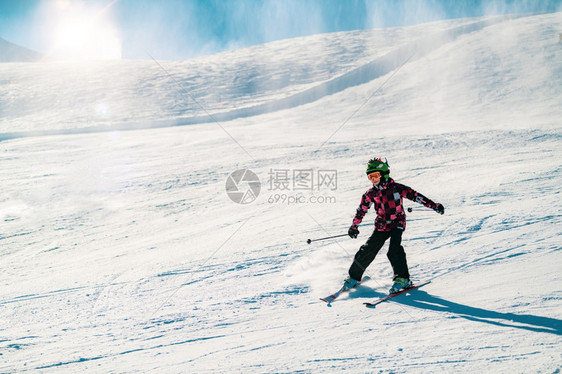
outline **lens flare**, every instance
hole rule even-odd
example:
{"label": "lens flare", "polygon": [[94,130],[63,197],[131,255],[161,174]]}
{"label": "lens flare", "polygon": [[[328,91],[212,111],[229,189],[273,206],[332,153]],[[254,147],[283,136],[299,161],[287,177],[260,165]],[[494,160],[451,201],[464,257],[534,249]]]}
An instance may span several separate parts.
{"label": "lens flare", "polygon": [[111,23],[109,19],[104,16],[109,6],[97,12],[95,10],[88,7],[83,3],[76,3],[68,4],[59,2],[56,8],[57,15],[53,29],[53,42],[54,46],[51,55],[65,59],[78,60],[99,60],[120,59],[122,52],[122,43],[117,30]]}

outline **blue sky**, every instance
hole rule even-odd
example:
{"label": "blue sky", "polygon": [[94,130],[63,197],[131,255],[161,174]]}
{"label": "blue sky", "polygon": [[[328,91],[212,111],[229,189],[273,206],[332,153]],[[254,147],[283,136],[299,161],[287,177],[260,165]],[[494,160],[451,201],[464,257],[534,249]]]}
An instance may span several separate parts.
{"label": "blue sky", "polygon": [[0,37],[16,44],[42,52],[49,52],[56,38],[52,35],[62,17],[59,13],[78,8],[96,20],[103,20],[104,27],[111,27],[112,32],[120,39],[123,57],[146,59],[151,55],[159,59],[182,59],[287,38],[319,33],[407,25],[443,19],[508,13],[562,10],[562,0],[503,0],[493,1],[471,0],[167,0],[163,1],[151,0],[0,0]]}

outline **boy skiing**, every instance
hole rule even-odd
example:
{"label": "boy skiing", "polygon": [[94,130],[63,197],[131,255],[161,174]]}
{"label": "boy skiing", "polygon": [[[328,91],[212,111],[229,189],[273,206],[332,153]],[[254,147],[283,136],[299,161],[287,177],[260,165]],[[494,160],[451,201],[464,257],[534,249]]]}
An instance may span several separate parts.
{"label": "boy skiing", "polygon": [[406,217],[402,201],[404,197],[434,210],[440,214],[444,214],[444,208],[442,204],[436,203],[409,187],[395,182],[389,175],[389,164],[380,158],[373,158],[368,163],[366,171],[367,176],[373,185],[362,197],[348,234],[352,238],[357,238],[359,232],[358,227],[372,203],[377,214],[374,231],[367,241],[359,249],[349,270],[349,275],[344,282],[344,289],[354,288],[362,278],[363,273],[375,258],[387,239],[390,239],[389,249],[387,255],[394,272],[394,283],[388,292],[392,294],[412,286],[404,249],[401,244],[402,234],[406,227]]}

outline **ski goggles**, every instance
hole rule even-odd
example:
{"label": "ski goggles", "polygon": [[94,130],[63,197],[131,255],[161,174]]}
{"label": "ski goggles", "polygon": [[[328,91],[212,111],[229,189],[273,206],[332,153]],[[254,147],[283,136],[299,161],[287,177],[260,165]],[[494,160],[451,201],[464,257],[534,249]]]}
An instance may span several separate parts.
{"label": "ski goggles", "polygon": [[381,172],[377,171],[374,172],[369,174],[368,175],[368,179],[372,181],[377,180],[379,180],[381,177]]}

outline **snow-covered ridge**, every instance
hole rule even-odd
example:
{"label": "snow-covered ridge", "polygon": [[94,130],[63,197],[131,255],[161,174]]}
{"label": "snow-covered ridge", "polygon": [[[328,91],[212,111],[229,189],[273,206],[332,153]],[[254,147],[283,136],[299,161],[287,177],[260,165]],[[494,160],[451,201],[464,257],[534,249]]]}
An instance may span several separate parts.
{"label": "snow-covered ridge", "polygon": [[[38,134],[70,133],[169,126],[230,120],[272,112],[314,102],[354,86],[365,84],[400,69],[407,60],[409,64],[447,47],[449,55],[469,54],[471,40],[497,40],[499,35],[513,43],[522,43],[531,55],[546,47],[554,48],[556,15],[542,15],[546,27],[551,24],[553,34],[530,32],[525,25],[534,17],[518,18],[497,17],[480,20],[464,19],[403,28],[330,34],[287,40],[182,62],[126,61],[83,64],[54,62],[34,65],[0,64],[2,115],[0,122],[0,139]],[[508,62],[511,52],[502,47],[506,40],[501,40],[498,46],[491,42],[485,45],[495,58]],[[492,61],[476,61],[453,67],[466,70],[466,75],[476,73]],[[446,60],[435,68],[447,74],[454,64]],[[557,68],[553,66],[546,79],[559,79]],[[499,82],[498,90],[509,89],[501,86],[510,82]],[[551,98],[559,92],[548,92]]]}
{"label": "snow-covered ridge", "polygon": [[32,62],[39,61],[43,56],[39,53],[17,45],[0,38],[0,63],[11,62]]}

